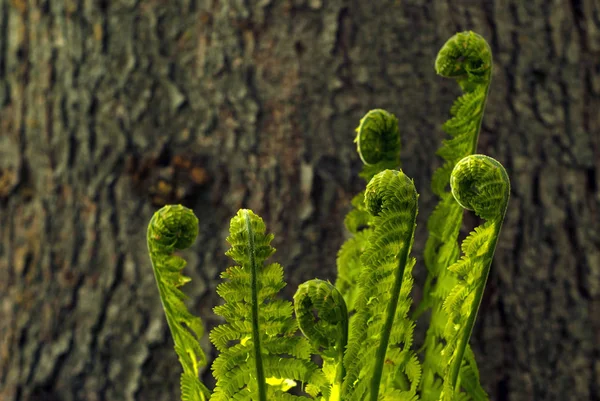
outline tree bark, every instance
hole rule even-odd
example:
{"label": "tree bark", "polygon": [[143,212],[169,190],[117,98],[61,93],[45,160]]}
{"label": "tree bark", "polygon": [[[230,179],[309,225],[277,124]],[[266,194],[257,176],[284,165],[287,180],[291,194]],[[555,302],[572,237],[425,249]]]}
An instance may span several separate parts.
{"label": "tree bark", "polygon": [[[503,162],[512,180],[512,199],[472,341],[484,386],[493,400],[600,400],[600,63],[600,5],[596,0],[548,1],[473,1],[211,0],[0,0],[0,399],[24,401],[165,400],[179,398],[178,379],[180,371],[156,289],[145,244],[146,227],[153,212],[164,203],[182,203],[194,209],[201,222],[200,235],[192,249],[184,252],[193,281],[185,287],[193,311],[212,327],[219,271],[232,264],[224,255],[229,218],[244,206],[263,216],[287,275],[286,296],[291,296],[300,282],[316,276],[334,280],[336,253],[345,236],[342,221],[351,199],[365,184],[356,176],[361,166],[352,141],[358,121],[370,108],[386,108],[400,119],[402,138],[402,167],[415,181],[422,202],[414,254],[420,258],[426,236],[425,221],[436,202],[429,188],[431,174],[441,161],[434,154],[444,136],[439,125],[448,118],[450,105],[460,92],[455,83],[436,76],[432,66],[439,48],[454,32],[471,29],[485,36],[492,48],[496,65],[478,150]],[[424,267],[419,261],[416,287],[423,283]]]}

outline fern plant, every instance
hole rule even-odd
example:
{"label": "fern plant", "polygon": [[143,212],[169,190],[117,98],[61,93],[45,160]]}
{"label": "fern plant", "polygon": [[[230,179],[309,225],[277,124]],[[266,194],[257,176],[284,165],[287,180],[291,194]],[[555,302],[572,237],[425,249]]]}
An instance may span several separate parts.
{"label": "fern plant", "polygon": [[[432,185],[441,202],[428,220],[429,235],[423,259],[428,270],[424,298],[411,315],[414,258],[412,254],[419,198],[413,182],[400,168],[400,137],[397,117],[381,108],[369,111],[360,121],[355,140],[364,167],[360,174],[368,183],[365,190],[353,197],[352,207],[343,222],[351,235],[338,251],[336,284],[316,278],[300,285],[291,303],[278,295],[285,285],[282,265],[267,261],[275,251],[263,220],[249,209],[241,209],[230,221],[228,254],[236,264],[223,271],[217,291],[224,302],[213,309],[224,321],[210,332],[210,340],[220,353],[211,366],[217,384],[212,391],[199,380],[199,370],[208,362],[198,343],[204,332],[201,320],[187,310],[181,286],[191,280],[182,273],[186,262],[174,252],[191,246],[198,232],[198,220],[190,209],[180,205],[167,205],[154,214],[148,228],[148,248],[162,304],[182,368],[181,391],[183,401],[230,400],[410,401],[421,400],[487,400],[487,395],[481,386],[474,356],[468,344],[480,304],[509,199],[510,185],[507,173],[499,162],[485,155],[474,154],[490,82],[491,52],[482,37],[470,31],[456,34],[441,49],[435,64],[439,74],[457,79],[464,93],[451,108],[452,118],[442,127],[453,137],[445,142],[438,153],[446,162],[434,175]],[[472,210],[485,221],[458,246],[463,209]],[[432,310],[430,326],[421,350],[413,347],[415,322],[428,309]]]}

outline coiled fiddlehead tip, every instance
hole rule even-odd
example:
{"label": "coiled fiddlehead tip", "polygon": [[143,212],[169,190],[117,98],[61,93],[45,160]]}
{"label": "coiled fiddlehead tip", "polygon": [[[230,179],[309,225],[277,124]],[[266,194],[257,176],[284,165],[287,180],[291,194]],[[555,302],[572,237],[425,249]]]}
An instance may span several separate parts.
{"label": "coiled fiddlehead tip", "polygon": [[347,330],[348,320],[348,316],[346,304],[342,295],[331,283],[318,279],[312,279],[300,285],[294,296],[294,307],[299,327],[303,333],[316,348],[322,348],[326,355],[334,351],[334,347],[339,344],[345,330]]}
{"label": "coiled fiddlehead tip", "polygon": [[464,31],[456,34],[449,39],[443,46],[438,53],[435,63],[436,72],[441,76],[453,78],[458,78],[465,76],[470,81],[476,82],[486,80],[492,66],[492,55],[490,47],[483,37],[478,34],[471,31]]}
{"label": "coiled fiddlehead tip", "polygon": [[199,230],[197,218],[191,209],[181,205],[166,205],[157,211],[153,216],[149,225],[150,239],[159,245],[170,248],[180,250],[185,249],[192,245],[198,234]]}
{"label": "coiled fiddlehead tip", "polygon": [[508,175],[505,169],[497,160],[485,155],[476,154],[467,156],[459,161],[453,169],[450,180],[452,194],[456,200],[463,208],[474,211],[477,215],[486,220],[502,218],[506,209],[510,193],[510,183]]}
{"label": "coiled fiddlehead tip", "polygon": [[357,144],[357,150],[362,161],[367,165],[372,165],[384,160],[396,161],[400,150],[400,143],[398,123],[398,119],[392,114],[382,109],[372,109],[361,120],[359,126],[356,130],[357,134],[355,141]]}
{"label": "coiled fiddlehead tip", "polygon": [[405,208],[417,208],[417,203],[418,195],[413,181],[400,170],[393,170],[387,169],[374,176],[368,184],[365,191],[365,205],[368,211],[374,216],[378,216],[387,203],[395,200],[403,203]]}

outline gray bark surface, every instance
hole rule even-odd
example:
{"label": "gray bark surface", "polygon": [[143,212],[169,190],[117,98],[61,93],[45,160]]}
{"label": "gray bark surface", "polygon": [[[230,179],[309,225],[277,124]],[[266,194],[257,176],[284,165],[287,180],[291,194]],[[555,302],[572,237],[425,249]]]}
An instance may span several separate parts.
{"label": "gray bark surface", "polygon": [[[194,209],[201,222],[199,239],[183,255],[189,262],[191,309],[210,326],[216,324],[211,309],[218,301],[214,292],[219,272],[232,263],[224,256],[229,219],[241,206],[255,210],[275,235],[276,259],[284,266],[289,284],[285,295],[291,296],[299,283],[312,277],[334,279],[336,253],[345,236],[342,221],[353,195],[365,184],[356,176],[361,166],[352,141],[358,121],[370,108],[386,108],[401,120],[403,169],[414,179],[422,201],[414,255],[420,257],[426,234],[424,223],[435,202],[429,188],[431,173],[441,163],[434,153],[444,135],[440,128],[460,90],[455,83],[436,76],[432,66],[439,48],[454,32],[471,29],[488,38],[496,65],[478,150],[502,161],[512,180],[512,199],[472,341],[484,386],[495,401],[600,400],[600,155],[600,6],[597,0],[548,1],[536,0],[474,1],[210,0],[0,0],[0,401],[177,400],[179,370],[146,251],[145,232],[152,213],[164,203],[182,203]],[[424,266],[417,265],[417,288],[424,280]]]}

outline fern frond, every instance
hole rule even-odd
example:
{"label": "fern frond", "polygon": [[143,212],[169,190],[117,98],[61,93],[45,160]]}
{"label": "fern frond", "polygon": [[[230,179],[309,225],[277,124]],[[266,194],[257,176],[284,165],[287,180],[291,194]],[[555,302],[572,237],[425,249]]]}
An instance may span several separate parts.
{"label": "fern frond", "polygon": [[198,233],[198,220],[191,210],[181,205],[167,205],[154,213],[148,227],[147,238],[147,244],[156,282],[168,325],[175,345],[175,350],[183,369],[180,381],[182,401],[206,401],[210,396],[210,391],[198,380],[199,368],[206,365],[206,357],[198,342],[203,335],[203,327],[201,319],[191,314],[183,302],[187,299],[179,287],[192,280],[181,273],[186,264],[185,259],[173,254],[177,250],[187,249],[192,244]]}
{"label": "fern frond", "polygon": [[[510,194],[510,183],[505,170],[501,164],[488,156],[478,155],[470,155],[459,161],[452,172],[451,183],[452,192],[458,204],[466,209],[474,211],[477,215],[486,220],[484,224],[476,228],[462,243],[463,257],[447,269],[451,274],[455,274],[457,282],[444,301],[443,308],[449,317],[443,334],[446,344],[443,349],[444,383],[441,400],[456,400],[460,395],[460,387],[465,388],[473,399],[486,399],[487,396],[478,383],[478,373],[474,358],[468,347],[468,343],[485,287]],[[467,381],[459,385],[459,375]]]}
{"label": "fern frond", "polygon": [[445,341],[439,327],[445,327],[448,317],[443,308],[444,295],[448,293],[447,286],[453,287],[456,283],[456,278],[445,269],[454,263],[460,255],[458,244],[458,236],[462,222],[463,211],[448,190],[452,172],[457,162],[463,158],[476,152],[477,143],[491,81],[492,63],[492,54],[488,44],[481,36],[471,31],[458,33],[449,39],[439,51],[435,64],[436,71],[439,75],[456,80],[464,93],[453,104],[450,111],[452,117],[442,125],[442,129],[451,137],[444,141],[437,154],[444,159],[444,164],[434,172],[432,179],[432,190],[441,200],[428,220],[429,235],[426,242],[424,258],[428,273],[424,288],[423,298],[412,317],[416,318],[428,309],[432,308],[431,323],[425,341],[425,357],[423,367],[425,374],[424,386],[437,382],[436,378],[444,378],[440,367],[433,362],[438,359],[433,350]]}
{"label": "fern frond", "polygon": [[372,232],[371,228],[359,232],[344,242],[338,253],[337,259],[338,273],[335,285],[342,295],[343,293],[349,313],[355,311],[355,302],[358,295],[358,282],[362,266],[360,259],[365,250],[368,245],[368,238]]}
{"label": "fern frond", "polygon": [[310,360],[311,346],[305,338],[296,335],[298,327],[292,316],[293,308],[292,303],[277,298],[279,292],[285,285],[282,268],[278,263],[265,264],[266,259],[276,251],[270,244],[274,235],[266,233],[264,221],[250,210],[242,209],[232,219],[230,225],[230,235],[226,238],[232,247],[226,252],[238,265],[230,267],[220,275],[224,281],[218,285],[217,292],[225,300],[224,304],[214,308],[215,313],[225,318],[226,322],[214,328],[210,334],[210,339],[220,352],[213,364],[212,369],[217,382],[211,401],[239,399],[259,400],[276,399],[304,399],[283,394],[298,381],[312,385],[315,396],[329,393],[328,383],[321,369]]}
{"label": "fern frond", "polygon": [[367,182],[376,174],[386,169],[392,169],[398,167],[399,163],[400,145],[398,122],[397,118],[392,114],[382,109],[372,109],[361,120],[359,126],[356,130],[357,134],[355,140],[358,153],[364,164],[363,170],[360,174]]}
{"label": "fern frond", "polygon": [[344,224],[350,233],[356,234],[369,226],[371,219],[370,215],[366,210],[364,204],[364,191],[358,194],[352,199],[351,204],[353,208],[345,217]]}
{"label": "fern frond", "polygon": [[356,315],[352,321],[348,346],[344,359],[346,371],[342,392],[344,400],[377,400],[380,394],[396,393],[401,390],[394,388],[381,378],[385,369],[402,370],[409,378],[408,393],[414,394],[420,377],[412,366],[407,369],[408,364],[416,361],[411,350],[413,323],[407,316],[410,305],[410,293],[412,285],[412,269],[415,260],[408,256],[413,243],[418,197],[413,182],[400,171],[386,170],[372,177],[365,192],[365,206],[373,218],[373,230],[368,239],[368,246],[360,259],[363,266],[358,284],[359,294],[356,303]]}
{"label": "fern frond", "polygon": [[[453,138],[444,141],[442,146],[437,152],[445,161],[443,165],[435,171],[432,180],[432,189],[440,198],[440,202],[428,220],[429,237],[426,245],[425,260],[429,273],[428,282],[432,281],[448,266],[447,261],[457,256],[454,246],[444,247],[448,243],[455,244],[462,221],[462,210],[448,191],[451,173],[457,162],[468,155],[475,153],[483,115],[491,81],[492,61],[491,51],[486,41],[479,35],[471,31],[467,31],[455,35],[446,42],[438,54],[435,65],[436,71],[439,75],[457,80],[464,93],[454,103],[451,109],[452,118],[441,127]],[[431,302],[426,292],[424,302]]]}
{"label": "fern frond", "polygon": [[300,329],[313,346],[314,351],[323,358],[325,375],[328,379],[329,386],[335,394],[333,398],[329,398],[328,401],[340,401],[342,383],[345,373],[343,362],[343,358],[348,339],[348,314],[345,302],[342,295],[331,283],[317,279],[312,279],[300,285],[294,297],[294,304],[296,317]]}
{"label": "fern frond", "polygon": [[489,398],[487,394],[480,384],[479,372],[475,360],[473,352],[469,346],[467,346],[463,357],[463,362],[460,371],[460,382],[462,386],[473,401],[487,401]]}
{"label": "fern frond", "polygon": [[[377,174],[387,169],[394,169],[400,167],[400,140],[398,124],[398,120],[394,115],[383,109],[372,109],[360,121],[359,125],[356,129],[356,136],[354,141],[357,145],[357,150],[364,165],[359,175],[368,182]],[[349,313],[354,312],[354,303],[357,295],[358,281],[362,267],[360,257],[366,247],[367,239],[371,232],[372,217],[365,208],[363,191],[356,195],[352,200],[353,209],[346,215],[344,222],[347,229],[353,235],[343,244],[338,253],[337,261],[338,276],[335,285],[345,299]]]}
{"label": "fern frond", "polygon": [[299,327],[302,332],[311,343],[318,354],[330,357],[334,357],[345,350],[348,333],[348,316],[345,301],[339,292],[331,283],[317,279],[313,279],[301,284],[294,296],[294,308]]}

